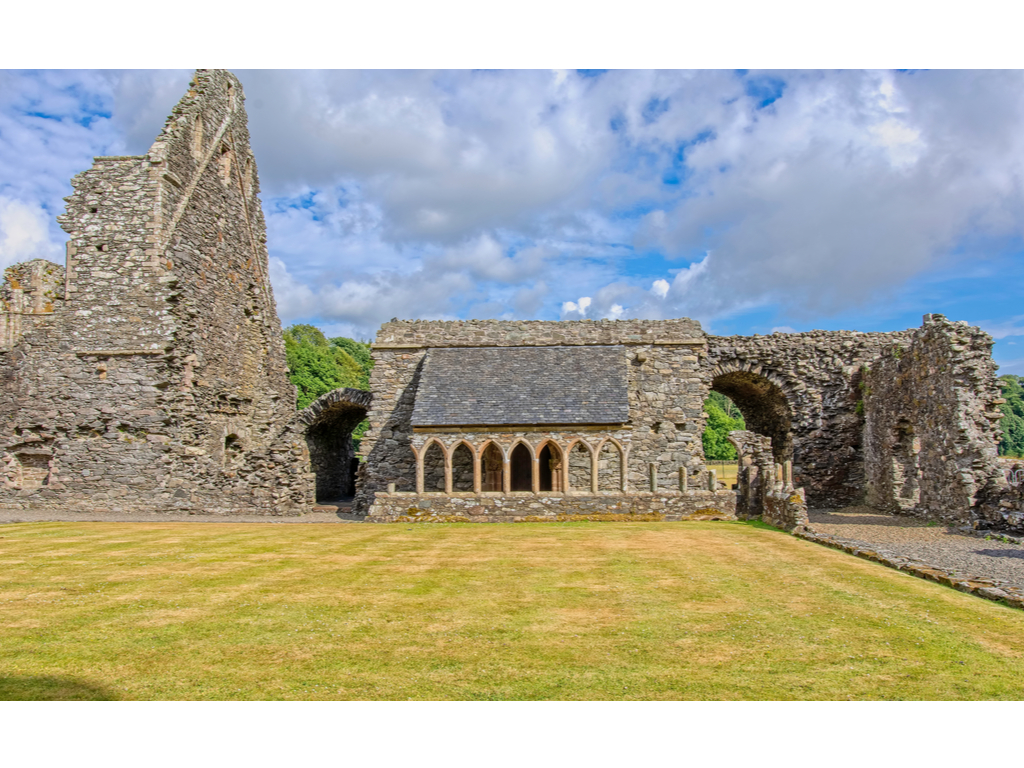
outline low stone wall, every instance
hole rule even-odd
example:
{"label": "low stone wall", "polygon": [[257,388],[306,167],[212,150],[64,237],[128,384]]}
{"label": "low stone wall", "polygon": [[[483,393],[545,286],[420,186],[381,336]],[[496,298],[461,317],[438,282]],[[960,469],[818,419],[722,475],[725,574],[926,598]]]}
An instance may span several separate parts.
{"label": "low stone wall", "polygon": [[1002,487],[993,483],[984,490],[974,510],[975,514],[974,527],[981,531],[989,531],[1006,532],[1018,535],[1024,535],[1024,487],[1018,486]]}
{"label": "low stone wall", "polygon": [[767,524],[789,531],[808,529],[809,521],[804,488],[788,490],[774,490],[766,494],[764,498],[764,509],[761,519]]}
{"label": "low stone wall", "polygon": [[711,519],[735,519],[736,492],[726,491],[697,491],[686,494],[679,493],[581,496],[557,494],[451,494],[377,493],[369,511],[367,522],[535,522],[577,520],[618,521],[669,521]]}

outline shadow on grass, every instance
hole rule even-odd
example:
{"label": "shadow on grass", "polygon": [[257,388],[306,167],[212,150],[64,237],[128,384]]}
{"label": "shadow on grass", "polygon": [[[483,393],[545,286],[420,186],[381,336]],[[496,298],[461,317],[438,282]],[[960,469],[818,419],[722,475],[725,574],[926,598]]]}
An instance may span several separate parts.
{"label": "shadow on grass", "polygon": [[0,676],[0,701],[62,701],[71,700],[110,701],[120,699],[117,695],[102,686],[73,678],[50,676]]}

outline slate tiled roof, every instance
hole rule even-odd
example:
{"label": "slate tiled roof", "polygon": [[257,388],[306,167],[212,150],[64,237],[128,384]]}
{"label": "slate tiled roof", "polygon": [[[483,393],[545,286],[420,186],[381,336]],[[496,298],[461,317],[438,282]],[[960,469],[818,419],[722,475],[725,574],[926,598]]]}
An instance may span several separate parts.
{"label": "slate tiled roof", "polygon": [[513,347],[441,348],[428,350],[418,387],[412,421],[412,426],[574,424],[619,424],[628,420],[627,363],[625,348],[621,346],[567,346],[563,347]]}

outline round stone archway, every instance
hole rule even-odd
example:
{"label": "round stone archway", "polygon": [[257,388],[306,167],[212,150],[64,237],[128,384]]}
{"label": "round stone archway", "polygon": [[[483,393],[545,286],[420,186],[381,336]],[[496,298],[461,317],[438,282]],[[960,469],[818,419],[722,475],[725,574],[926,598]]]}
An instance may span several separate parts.
{"label": "round stone archway", "polygon": [[783,389],[763,375],[740,369],[721,373],[712,380],[711,389],[729,397],[742,414],[748,430],[770,438],[772,442],[772,451],[776,462],[781,463],[793,459],[792,413],[787,397]]}
{"label": "round stone archway", "polygon": [[372,393],[350,387],[334,390],[320,397],[298,414],[299,421],[305,425],[305,436],[310,455],[311,468],[316,476],[316,500],[320,502],[337,501],[350,498],[354,495],[356,470],[358,465],[351,432],[365,417],[372,401]]}

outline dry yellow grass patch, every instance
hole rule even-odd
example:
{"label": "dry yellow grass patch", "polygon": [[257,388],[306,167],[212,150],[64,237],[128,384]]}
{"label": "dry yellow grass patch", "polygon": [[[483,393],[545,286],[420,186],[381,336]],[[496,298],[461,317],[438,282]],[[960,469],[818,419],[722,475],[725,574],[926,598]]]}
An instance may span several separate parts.
{"label": "dry yellow grass patch", "polygon": [[1018,698],[1024,687],[1024,614],[781,533],[742,523],[567,524],[391,526],[53,523],[7,525],[0,530],[0,698],[251,699],[533,699]]}

